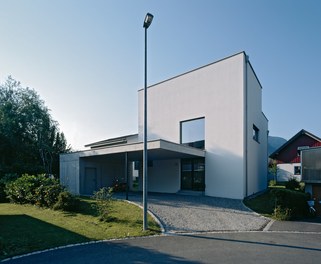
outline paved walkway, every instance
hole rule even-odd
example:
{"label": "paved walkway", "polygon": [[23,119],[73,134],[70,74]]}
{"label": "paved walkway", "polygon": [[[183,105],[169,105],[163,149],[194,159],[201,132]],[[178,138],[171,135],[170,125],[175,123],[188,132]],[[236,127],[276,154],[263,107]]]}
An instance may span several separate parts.
{"label": "paved walkway", "polygon": [[[158,194],[152,193],[148,195],[148,208],[161,222],[164,227],[166,233],[195,232],[226,231],[256,231],[263,230],[270,220],[259,215],[253,212],[243,205],[242,200],[218,198],[203,196],[178,195],[174,194]],[[131,193],[128,200],[142,205],[142,195],[138,193]],[[118,198],[124,198],[124,195],[118,195]]]}

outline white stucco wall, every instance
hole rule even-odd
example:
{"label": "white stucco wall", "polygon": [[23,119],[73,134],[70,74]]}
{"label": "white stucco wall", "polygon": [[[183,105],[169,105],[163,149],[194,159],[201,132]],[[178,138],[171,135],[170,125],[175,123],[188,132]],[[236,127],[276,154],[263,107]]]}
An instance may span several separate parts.
{"label": "white stucco wall", "polygon": [[[252,68],[248,62],[245,74],[247,75],[245,82],[246,86],[245,95],[247,99],[245,103],[245,110],[247,113],[247,121],[245,125],[247,126],[247,139],[245,143],[248,147],[243,150],[247,155],[247,166],[245,169],[247,176],[245,180],[245,195],[248,196],[263,190],[267,188],[268,148],[268,121],[262,112],[262,88]],[[253,139],[253,124],[259,129],[259,140],[257,141]]]}
{"label": "white stucco wall", "polygon": [[174,159],[172,160],[157,160],[153,161],[153,166],[148,168],[148,190],[152,192],[171,193],[177,193],[180,189],[180,160]]}
{"label": "white stucco wall", "polygon": [[[244,119],[243,110],[243,74],[244,52],[236,55],[158,84],[148,88],[148,140],[163,138],[180,144],[180,122],[189,119],[205,117],[206,177],[205,175],[206,187],[205,194],[211,196],[238,198],[244,198],[243,141],[243,123]],[[143,111],[143,90],[139,90],[139,135],[142,139]]]}
{"label": "white stucco wall", "polygon": [[[246,63],[245,53],[240,53],[230,57],[179,76],[152,86],[148,88],[148,140],[163,138],[180,144],[180,122],[191,119],[205,117],[205,139],[206,161],[205,181],[206,187],[205,194],[211,196],[225,197],[242,199],[247,195],[263,190],[267,187],[267,140],[268,122],[262,111],[262,88],[251,66]],[[139,136],[142,140],[143,116],[143,90],[139,90]],[[260,143],[254,141],[252,135],[253,123],[260,129]]]}
{"label": "white stucco wall", "polygon": [[287,181],[292,178],[296,178],[299,181],[301,181],[301,175],[294,175],[294,167],[297,166],[301,166],[301,163],[286,163],[284,164],[278,164],[277,167],[277,181]]}

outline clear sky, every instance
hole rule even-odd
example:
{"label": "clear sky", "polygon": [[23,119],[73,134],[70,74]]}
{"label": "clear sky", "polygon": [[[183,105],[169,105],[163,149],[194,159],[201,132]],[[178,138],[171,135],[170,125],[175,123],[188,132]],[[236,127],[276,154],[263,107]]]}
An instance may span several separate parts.
{"label": "clear sky", "polygon": [[34,88],[50,109],[53,118],[59,122],[61,129],[74,149],[82,149],[85,144],[109,138],[138,132],[137,91],[144,86],[144,30],[142,25],[146,13],[151,12],[155,17],[148,31],[148,84],[150,85],[239,52],[244,51],[249,55],[251,63],[263,87],[263,110],[269,121],[270,135],[283,137],[288,139],[303,128],[321,138],[321,0],[158,0],[28,0],[0,0],[0,80],[2,84],[9,74],[25,86]]}

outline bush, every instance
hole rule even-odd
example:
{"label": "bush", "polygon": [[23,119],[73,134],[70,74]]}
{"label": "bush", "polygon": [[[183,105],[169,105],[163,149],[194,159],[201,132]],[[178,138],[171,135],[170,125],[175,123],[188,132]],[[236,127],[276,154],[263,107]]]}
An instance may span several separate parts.
{"label": "bush", "polygon": [[281,206],[277,206],[274,210],[274,215],[275,219],[282,221],[286,221],[291,219],[291,210],[287,208],[283,209]]}
{"label": "bush", "polygon": [[104,187],[102,188],[98,191],[94,192],[93,199],[100,201],[110,201],[112,198],[113,192],[113,188],[111,187]]}
{"label": "bush", "polygon": [[309,194],[291,190],[287,189],[274,189],[270,191],[272,195],[272,197],[274,197],[276,208],[279,207],[278,211],[282,212],[282,210],[291,218],[301,217],[308,216],[309,210],[307,203],[307,202],[310,198]]}
{"label": "bush", "polygon": [[5,174],[4,176],[0,178],[0,202],[7,202],[8,200],[6,196],[5,189],[6,184],[15,180],[19,177],[18,176],[17,174]]}
{"label": "bush", "polygon": [[299,189],[301,192],[305,192],[305,182],[300,182],[299,185]]}
{"label": "bush", "polygon": [[7,183],[5,187],[5,191],[10,202],[22,204],[30,203],[38,206],[51,207],[57,202],[59,193],[63,191],[64,189],[58,182],[57,180],[49,178],[44,175],[40,175],[36,176],[32,175],[24,175],[14,181]]}
{"label": "bush", "polygon": [[55,210],[60,210],[73,212],[78,210],[80,205],[80,200],[76,197],[67,191],[64,191],[59,193],[57,201],[54,205],[53,208]]}
{"label": "bush", "polygon": [[109,221],[109,210],[108,205],[109,203],[112,199],[113,192],[113,188],[109,187],[103,187],[98,191],[94,193],[93,198],[94,200],[95,198],[96,202],[94,205],[94,207],[97,211],[100,217],[100,220],[103,221]]}
{"label": "bush", "polygon": [[292,178],[288,181],[287,181],[285,185],[286,189],[293,190],[298,189],[300,188],[300,184],[297,180],[296,178]]}
{"label": "bush", "polygon": [[42,207],[47,207],[51,208],[55,205],[58,200],[59,196],[64,190],[64,189],[60,184],[56,183],[49,185],[42,185],[37,188],[36,188],[34,197],[36,205]]}
{"label": "bush", "polygon": [[272,187],[277,185],[277,184],[276,180],[270,180],[269,183],[269,187]]}

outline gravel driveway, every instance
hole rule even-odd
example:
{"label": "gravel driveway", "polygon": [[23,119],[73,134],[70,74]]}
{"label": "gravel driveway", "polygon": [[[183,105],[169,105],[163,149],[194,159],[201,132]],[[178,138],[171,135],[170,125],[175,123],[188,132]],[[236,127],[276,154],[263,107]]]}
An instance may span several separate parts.
{"label": "gravel driveway", "polygon": [[[148,195],[148,208],[161,222],[165,229],[165,232],[171,233],[190,232],[228,231],[252,231],[261,230],[268,224],[269,219],[260,216],[253,212],[243,205],[242,200],[219,198],[204,196],[196,196],[172,194],[158,194],[152,193]],[[129,196],[129,200],[142,205],[142,195],[138,193],[136,194],[131,193]]]}

